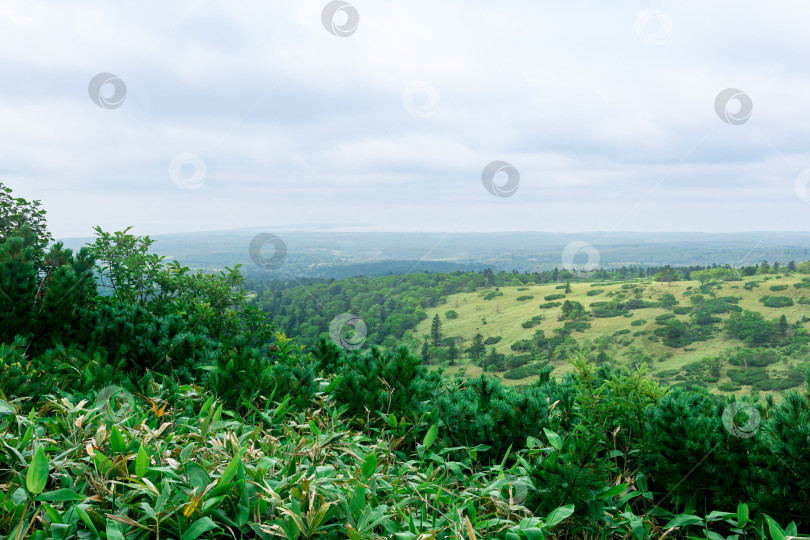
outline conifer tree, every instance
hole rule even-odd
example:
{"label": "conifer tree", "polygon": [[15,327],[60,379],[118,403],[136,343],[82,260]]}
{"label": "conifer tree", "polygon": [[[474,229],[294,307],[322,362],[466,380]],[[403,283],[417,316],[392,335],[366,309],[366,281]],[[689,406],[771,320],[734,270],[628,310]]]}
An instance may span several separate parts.
{"label": "conifer tree", "polygon": [[441,330],[441,322],[437,313],[432,320],[430,337],[433,341],[433,346],[437,347],[441,346],[442,331]]}

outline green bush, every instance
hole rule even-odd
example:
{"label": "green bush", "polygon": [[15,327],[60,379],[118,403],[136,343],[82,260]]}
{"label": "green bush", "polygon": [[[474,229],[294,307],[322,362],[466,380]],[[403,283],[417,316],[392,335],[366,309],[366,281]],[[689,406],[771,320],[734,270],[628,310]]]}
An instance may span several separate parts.
{"label": "green bush", "polygon": [[538,368],[524,365],[510,370],[504,373],[503,377],[507,379],[521,379],[532,376],[536,376],[538,373]]}
{"label": "green bush", "polygon": [[773,285],[768,288],[772,291],[782,291],[787,289],[788,287],[788,285],[787,285],[781,284],[783,285]]}
{"label": "green bush", "polygon": [[511,350],[518,352],[527,352],[532,350],[533,346],[531,341],[523,339],[515,342],[510,346]]}
{"label": "green bush", "polygon": [[793,301],[790,297],[780,296],[765,296],[759,299],[764,305],[766,307],[771,307],[775,308],[788,307],[793,305]]}
{"label": "green bush", "polygon": [[448,319],[457,319],[458,317],[458,313],[454,310],[449,310],[445,312],[445,317]]}
{"label": "green bush", "polygon": [[655,317],[655,320],[657,324],[662,325],[666,323],[666,322],[670,320],[675,319],[675,315],[672,313],[666,313]]}
{"label": "green bush", "polygon": [[494,345],[498,343],[502,340],[502,336],[493,336],[486,338],[483,342],[484,345]]}
{"label": "green bush", "polygon": [[571,332],[583,332],[586,330],[591,328],[591,324],[587,322],[583,321],[566,321],[563,326],[564,330]]}
{"label": "green bush", "polygon": [[641,326],[647,323],[648,322],[644,319],[638,319],[633,321],[629,324],[632,326]]}
{"label": "green bush", "polygon": [[604,289],[594,289],[586,292],[586,295],[589,296],[595,296],[600,294],[604,292]]}
{"label": "green bush", "polygon": [[540,309],[551,309],[558,306],[563,305],[559,302],[549,302],[547,303],[539,305]]}
{"label": "green bush", "polygon": [[565,298],[565,294],[552,294],[544,297],[544,300],[548,302]]}
{"label": "green bush", "polygon": [[532,319],[531,319],[520,324],[524,328],[531,328],[538,325],[542,322],[544,316],[540,315],[536,315],[538,316],[533,316]]}
{"label": "green bush", "polygon": [[534,296],[528,295],[521,295],[516,298],[516,301],[526,301],[534,299]]}

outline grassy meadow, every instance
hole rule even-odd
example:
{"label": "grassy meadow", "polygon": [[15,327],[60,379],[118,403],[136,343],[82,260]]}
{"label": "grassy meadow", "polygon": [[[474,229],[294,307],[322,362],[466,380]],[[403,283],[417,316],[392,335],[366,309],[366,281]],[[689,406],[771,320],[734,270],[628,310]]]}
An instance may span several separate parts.
{"label": "grassy meadow", "polygon": [[[443,337],[456,336],[462,338],[462,350],[467,348],[475,335],[480,332],[484,339],[502,337],[498,343],[487,346],[487,353],[494,347],[496,352],[508,355],[516,353],[510,348],[517,340],[529,340],[538,329],[542,329],[547,337],[554,335],[554,330],[562,328],[565,321],[558,320],[562,306],[543,309],[539,306],[548,303],[546,296],[564,294],[564,284],[555,283],[517,287],[499,287],[501,295],[487,300],[484,296],[495,289],[450,295],[446,304],[427,310],[428,318],[418,325],[414,334],[423,339],[430,334],[432,318],[439,313]],[[671,308],[650,307],[628,311],[624,316],[604,318],[589,317],[590,329],[570,334],[579,345],[612,336],[605,351],[616,364],[630,364],[633,358],[643,358],[646,354],[648,373],[668,383],[678,382],[676,372],[695,362],[718,356],[731,349],[747,346],[743,341],[729,336],[721,330],[730,313],[715,315],[723,321],[714,326],[718,329],[707,341],[697,341],[679,349],[666,346],[653,333],[660,326],[655,318],[672,312]],[[800,322],[805,328],[808,322],[802,322],[807,306],[798,302],[804,297],[810,298],[810,292],[801,285],[802,276],[797,274],[781,275],[750,276],[742,281],[712,283],[710,294],[703,297],[737,297],[740,308],[761,313],[766,320],[774,320],[784,314],[789,324]],[[650,302],[658,302],[665,293],[672,294],[678,302],[677,307],[693,307],[690,298],[702,285],[697,281],[678,281],[667,283],[645,279],[620,282],[570,282],[571,292],[553,302],[577,301],[590,313],[592,303],[619,299],[638,298]],[[477,376],[483,370],[463,354],[454,366],[443,366],[446,373],[453,374],[462,370],[466,376]],[[564,358],[536,358],[530,365],[547,364],[553,368],[552,375],[558,377],[572,370],[572,365]],[[767,295],[788,296],[794,305],[786,307],[766,307],[759,299]],[[768,366],[769,373],[780,374],[799,365],[801,360]],[[503,372],[495,372],[508,385],[527,384],[537,378],[532,376],[519,379],[502,378]],[[544,320],[529,328],[523,328],[522,323],[542,314]],[[714,389],[728,379],[724,370],[719,382],[709,385]],[[674,315],[678,319],[688,322],[690,314]],[[446,313],[450,310],[456,311],[458,318],[447,318]],[[751,387],[742,386],[736,393],[747,393]],[[788,287],[774,292],[769,287],[783,285]],[[748,282],[756,282],[757,286],[744,287]]]}

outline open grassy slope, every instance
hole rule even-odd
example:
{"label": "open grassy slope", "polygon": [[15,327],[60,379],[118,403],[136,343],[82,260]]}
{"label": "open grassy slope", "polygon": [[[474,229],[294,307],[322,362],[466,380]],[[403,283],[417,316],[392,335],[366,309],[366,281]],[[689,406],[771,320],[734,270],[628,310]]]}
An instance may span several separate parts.
{"label": "open grassy slope", "polygon": [[[485,339],[499,336],[503,339],[493,346],[498,353],[516,354],[510,347],[515,341],[531,339],[536,330],[542,329],[547,337],[553,336],[554,329],[563,327],[565,321],[558,321],[562,306],[545,309],[538,307],[547,302],[543,297],[564,293],[561,285],[556,283],[521,287],[500,287],[502,295],[486,300],[484,291],[451,295],[446,304],[427,310],[428,318],[417,327],[415,335],[421,339],[430,333],[431,320],[437,312],[440,316],[443,336],[460,336],[463,341],[463,348],[469,347],[475,333],[481,333]],[[615,336],[605,351],[617,363],[630,363],[632,357],[649,356],[648,369],[654,375],[668,382],[677,382],[677,372],[690,364],[708,357],[715,357],[732,348],[746,346],[742,341],[728,336],[722,329],[729,314],[715,315],[724,321],[716,324],[714,335],[706,341],[697,341],[683,348],[674,348],[664,345],[653,333],[660,326],[655,320],[657,316],[673,312],[671,308],[651,307],[629,311],[630,315],[607,318],[588,318],[591,328],[570,334],[580,345],[607,336]],[[789,324],[802,321],[807,306],[799,303],[800,297],[810,298],[810,289],[793,287],[805,276],[794,274],[755,276],[740,281],[717,283],[711,289],[717,297],[736,296],[742,309],[759,312],[768,320],[778,319],[784,313]],[[658,301],[665,292],[674,295],[680,307],[693,307],[690,297],[701,285],[696,281],[682,281],[665,284],[649,280],[609,283],[571,282],[571,292],[555,302],[578,301],[590,312],[592,303],[609,301],[618,297],[625,299],[638,298],[650,302]],[[561,376],[572,368],[564,358],[537,358],[532,364],[548,363],[553,369],[553,376]],[[782,308],[765,307],[760,300],[765,294],[791,297],[794,305]],[[467,376],[480,374],[481,370],[464,355],[455,367],[444,367],[449,374],[463,369]],[[801,359],[768,366],[769,373],[780,374],[801,364]],[[544,319],[535,327],[525,328],[520,324],[542,314]],[[533,376],[521,379],[503,379],[506,384],[524,384],[531,381]],[[727,380],[725,366],[720,380],[708,386],[715,388]],[[451,320],[444,314],[452,309],[459,315]],[[689,322],[689,313],[676,315],[677,319]],[[743,286],[753,280],[759,285],[748,290]],[[785,290],[771,291],[770,286],[787,285]],[[737,393],[751,390],[743,386]]]}

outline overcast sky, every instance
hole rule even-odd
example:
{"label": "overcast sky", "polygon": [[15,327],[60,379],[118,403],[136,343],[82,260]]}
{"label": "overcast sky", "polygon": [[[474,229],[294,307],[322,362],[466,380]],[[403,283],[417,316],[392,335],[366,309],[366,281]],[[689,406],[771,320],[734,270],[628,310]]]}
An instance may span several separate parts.
{"label": "overcast sky", "polygon": [[[748,231],[807,230],[810,220],[807,187],[810,159],[810,3],[741,1],[601,2],[352,0],[351,4],[309,0],[247,2],[151,1],[107,3],[3,0],[0,11],[0,179],[21,196],[43,200],[55,236],[90,236],[95,224],[112,231],[132,225],[142,234],[280,225],[347,224],[346,230],[411,231]],[[481,176],[500,167],[488,191]]]}

